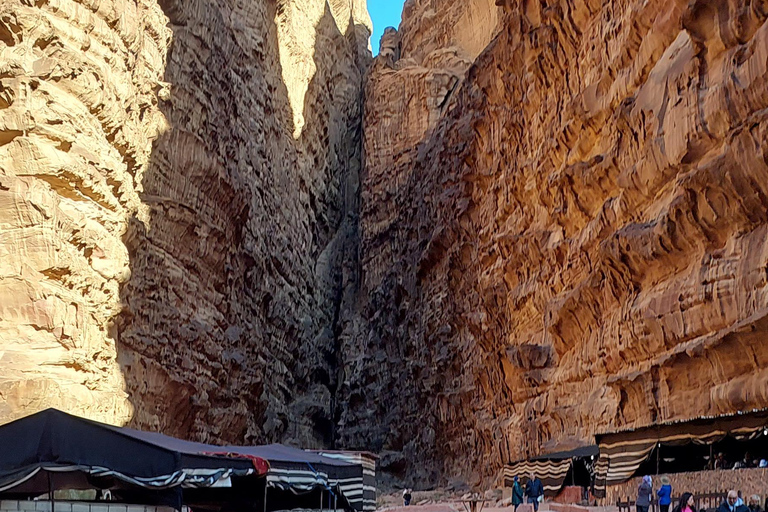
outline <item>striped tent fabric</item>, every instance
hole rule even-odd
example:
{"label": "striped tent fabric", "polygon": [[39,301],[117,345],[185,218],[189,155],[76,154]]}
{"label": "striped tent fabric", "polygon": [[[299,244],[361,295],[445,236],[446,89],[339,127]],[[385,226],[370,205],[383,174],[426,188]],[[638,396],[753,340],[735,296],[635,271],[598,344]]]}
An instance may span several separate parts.
{"label": "striped tent fabric", "polygon": [[594,495],[598,498],[604,498],[606,494],[606,479],[609,462],[607,457],[600,456],[594,468],[595,474]]}
{"label": "striped tent fabric", "polygon": [[596,439],[599,446],[600,456],[596,465],[596,496],[604,495],[606,486],[618,484],[630,479],[638,469],[651,455],[656,445],[683,445],[688,443],[711,444],[729,436],[739,439],[752,439],[763,434],[768,426],[768,409],[760,409],[731,415],[714,417],[702,417],[686,421],[673,421],[630,430],[618,431],[597,435]]}
{"label": "striped tent fabric", "polygon": [[326,457],[341,460],[355,464],[362,468],[362,487],[354,489],[347,489],[343,492],[351,500],[361,499],[362,505],[362,510],[368,512],[376,509],[376,500],[377,496],[376,485],[376,456],[368,452],[334,451],[318,451],[318,453]]}
{"label": "striped tent fabric", "polygon": [[563,460],[527,460],[509,464],[504,467],[504,487],[511,487],[514,476],[519,476],[523,481],[531,473],[535,474],[541,481],[544,489],[545,496],[550,497],[556,496],[561,489],[572,464],[572,459],[565,459]]}
{"label": "striped tent fabric", "polygon": [[604,496],[606,486],[623,482],[631,478],[643,462],[648,459],[657,441],[632,441],[626,442],[605,443],[600,445],[600,455],[596,467],[595,495],[599,497]]}
{"label": "striped tent fabric", "polygon": [[[336,496],[338,508],[351,508],[359,512],[363,512],[364,502],[363,469],[361,464],[338,458],[328,457],[322,454],[277,444],[263,446],[249,447],[239,447],[238,451],[262,457],[269,461],[269,470],[266,475],[268,487],[290,492],[297,495],[323,489],[328,491],[329,506],[334,506],[332,499]],[[346,501],[350,507],[343,506]]]}

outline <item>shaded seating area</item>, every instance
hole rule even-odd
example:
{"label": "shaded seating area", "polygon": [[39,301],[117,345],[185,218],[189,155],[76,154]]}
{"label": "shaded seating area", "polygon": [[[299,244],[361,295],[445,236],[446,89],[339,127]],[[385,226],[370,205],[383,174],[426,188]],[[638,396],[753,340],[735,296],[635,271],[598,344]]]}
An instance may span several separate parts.
{"label": "shaded seating area", "polygon": [[270,468],[266,476],[267,488],[267,511],[289,508],[345,508],[360,511],[364,510],[363,465],[279,444],[248,447],[225,447],[225,449],[269,460]]}
{"label": "shaded seating area", "polygon": [[248,446],[229,445],[225,446],[210,445],[182,440],[151,432],[132,431],[132,434],[149,442],[163,442],[184,453],[215,453],[253,460],[263,460],[268,462],[268,468],[265,474],[265,480],[261,483],[263,499],[258,510],[265,511],[304,508],[316,509],[325,508],[337,508],[363,510],[363,469],[362,465],[279,444]]}
{"label": "shaded seating area", "polygon": [[511,488],[514,476],[520,477],[522,483],[526,482],[530,473],[534,473],[542,482],[545,496],[549,498],[557,496],[566,485],[577,486],[589,489],[593,481],[591,468],[600,453],[597,445],[592,445],[569,450],[556,452],[508,464],[504,468],[504,487]]}
{"label": "shaded seating area", "polygon": [[140,431],[115,427],[73,416],[54,409],[50,409],[0,426],[0,498],[22,500],[50,494],[58,490],[109,489],[114,496],[125,498],[133,503],[171,506],[180,510],[183,500],[182,489],[194,489],[231,488],[238,479],[251,485],[266,475],[269,465],[265,459],[232,457],[220,454],[179,450],[173,439],[163,436],[148,440]]}
{"label": "shaded seating area", "polygon": [[363,465],[281,445],[251,446],[219,446],[182,440],[161,434],[108,425],[73,416],[54,409],[48,409],[0,427],[0,500],[48,499],[60,490],[108,490],[112,498],[124,503],[169,506],[179,510],[186,506],[193,510],[218,512],[239,511],[265,512],[298,508],[363,510]]}
{"label": "shaded seating area", "polygon": [[[687,421],[668,422],[641,428],[616,431],[597,435],[596,440],[599,446],[600,455],[596,468],[596,489],[604,494],[607,486],[621,484],[634,476],[697,471],[708,469],[731,469],[738,461],[747,458],[753,466],[755,460],[768,458],[768,410],[763,409],[731,415],[714,417],[702,417]],[[717,467],[721,460],[731,460],[727,467]]]}

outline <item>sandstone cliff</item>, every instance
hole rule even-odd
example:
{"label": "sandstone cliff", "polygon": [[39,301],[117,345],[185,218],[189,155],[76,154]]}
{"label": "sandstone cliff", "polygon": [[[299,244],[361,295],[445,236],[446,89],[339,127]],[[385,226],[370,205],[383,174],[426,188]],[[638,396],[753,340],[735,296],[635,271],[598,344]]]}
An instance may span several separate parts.
{"label": "sandstone cliff", "polygon": [[[480,25],[454,22],[485,3],[409,0],[400,33],[388,32],[381,58],[376,58],[366,85],[365,146],[361,211],[362,273],[366,296],[360,316],[344,325],[345,375],[342,443],[354,445],[369,440],[384,451],[384,466],[416,482],[432,476],[491,477],[503,462],[590,440],[595,431],[767,406],[768,352],[764,340],[768,326],[768,114],[768,3],[760,0],[697,1],[623,0],[501,1]],[[462,41],[460,31],[488,44],[484,50]]]}
{"label": "sandstone cliff", "polygon": [[400,32],[390,31],[367,75],[369,22],[363,0],[159,0],[6,0],[0,9],[0,421],[49,406],[205,441],[284,440],[382,451],[382,468],[413,482],[489,478],[507,460],[587,441],[598,430],[768,405],[768,350],[763,342],[768,322],[768,144],[768,3],[764,0],[642,0],[407,1]]}
{"label": "sandstone cliff", "polygon": [[358,175],[361,163],[361,77],[367,65],[370,24],[363,0],[254,1],[88,0],[8,0],[0,5],[0,356],[0,421],[52,406],[115,423],[127,423],[202,440],[296,439],[315,446],[331,438],[337,363],[334,332],[345,286],[356,281]]}

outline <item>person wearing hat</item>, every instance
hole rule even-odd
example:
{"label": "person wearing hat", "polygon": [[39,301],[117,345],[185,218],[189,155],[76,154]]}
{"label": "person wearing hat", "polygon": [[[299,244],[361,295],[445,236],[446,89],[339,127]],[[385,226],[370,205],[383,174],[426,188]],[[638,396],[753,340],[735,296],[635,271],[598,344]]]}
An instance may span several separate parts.
{"label": "person wearing hat", "polygon": [[749,497],[748,503],[748,507],[751,512],[763,512],[763,509],[761,507],[761,500],[759,495],[754,494]]}
{"label": "person wearing hat", "polygon": [[660,508],[660,512],[669,512],[669,508],[671,503],[671,496],[672,490],[669,478],[665,475],[660,477],[661,487],[657,491],[658,501]]}
{"label": "person wearing hat", "polygon": [[718,507],[717,512],[749,512],[748,506],[741,504],[740,506],[738,503],[738,492],[735,490],[729,490],[727,496],[726,500]]}
{"label": "person wearing hat", "polygon": [[638,488],[638,494],[636,502],[636,508],[637,512],[648,512],[652,495],[652,480],[650,476],[646,474],[643,478]]}

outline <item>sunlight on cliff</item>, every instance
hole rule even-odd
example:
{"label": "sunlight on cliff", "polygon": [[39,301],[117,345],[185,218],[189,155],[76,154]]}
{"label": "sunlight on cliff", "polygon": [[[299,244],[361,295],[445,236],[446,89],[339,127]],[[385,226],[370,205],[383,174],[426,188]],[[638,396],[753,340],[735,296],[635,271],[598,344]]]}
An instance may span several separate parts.
{"label": "sunlight on cliff", "polygon": [[296,140],[301,136],[305,124],[304,111],[306,94],[317,70],[315,59],[316,40],[320,37],[328,37],[328,35],[320,33],[320,23],[328,10],[334,21],[336,30],[341,34],[346,34],[349,28],[355,24],[360,24],[367,27],[372,31],[372,23],[366,5],[366,0],[330,0],[324,4],[309,2],[284,2],[279,3],[274,22],[277,27],[280,59],[283,80],[288,92],[288,97],[293,116],[293,135]]}
{"label": "sunlight on cliff", "polygon": [[158,106],[158,95],[168,95],[168,86],[162,81],[171,35],[167,18],[154,0],[122,3],[120,9],[93,8],[88,1],[53,4],[6,0],[1,8],[12,16],[0,19],[0,64],[5,78],[0,89],[0,331],[0,423],[51,407],[113,424],[126,424],[134,414],[118,359],[116,318],[121,310],[120,286],[130,278],[130,258],[124,239],[132,218],[148,226],[150,209],[141,200],[141,181],[152,151],[152,142],[169,126]]}

